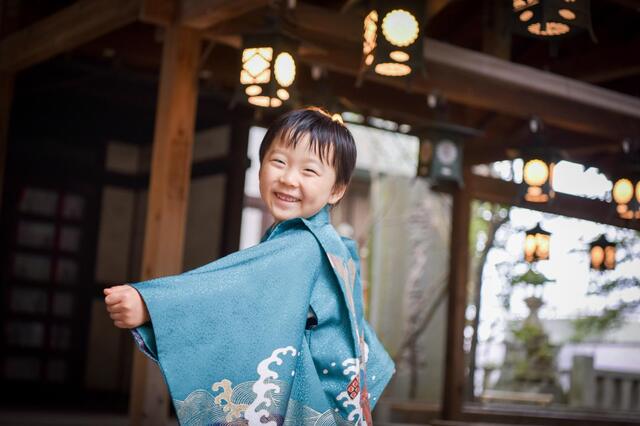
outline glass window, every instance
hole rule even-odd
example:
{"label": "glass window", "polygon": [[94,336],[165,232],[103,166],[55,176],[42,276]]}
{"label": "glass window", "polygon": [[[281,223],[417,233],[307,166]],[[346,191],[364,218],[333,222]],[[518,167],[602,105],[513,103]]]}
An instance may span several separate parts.
{"label": "glass window", "polygon": [[23,213],[37,214],[50,217],[55,216],[59,197],[57,192],[50,190],[28,187],[24,188],[20,196],[19,205],[19,211]]}
{"label": "glass window", "polygon": [[84,200],[81,196],[74,194],[66,194],[63,199],[62,212],[62,217],[66,219],[71,219],[73,220],[82,219],[83,215],[84,207]]}
{"label": "glass window", "polygon": [[71,294],[58,292],[54,294],[53,299],[52,307],[52,311],[55,316],[67,317],[71,317],[73,313],[73,302],[74,298]]}
{"label": "glass window", "polygon": [[17,243],[21,246],[44,249],[52,249],[54,242],[55,226],[51,223],[47,223],[21,220],[18,224],[17,235]]}
{"label": "glass window", "polygon": [[80,242],[81,232],[78,227],[69,226],[65,226],[61,228],[59,245],[59,249],[64,251],[71,252],[75,252],[79,250],[80,246]]}
{"label": "glass window", "polygon": [[55,274],[55,281],[61,283],[67,284],[71,284],[76,283],[78,274],[78,264],[73,260],[63,258],[58,260],[56,269]]}
{"label": "glass window", "polygon": [[[465,348],[469,358],[468,399],[487,406],[510,405],[534,405],[551,410],[581,409],[603,412],[640,410],[638,403],[640,376],[640,272],[640,239],[637,232],[577,219],[475,201],[472,208],[470,276],[474,283],[467,310],[467,319],[471,325],[465,331]],[[523,261],[524,231],[538,224],[551,234],[549,259],[530,263]],[[618,242],[616,269],[602,272],[590,268],[589,243],[604,233],[609,241]]]}
{"label": "glass window", "polygon": [[11,291],[11,311],[18,313],[45,314],[48,308],[48,296],[47,292],[43,290],[25,289],[13,287]]}
{"label": "glass window", "polygon": [[4,375],[6,379],[21,380],[26,380],[33,381],[38,379],[40,375],[41,361],[35,357],[20,357],[14,356],[12,357],[6,357],[4,364]]}
{"label": "glass window", "polygon": [[44,333],[45,329],[43,323],[34,321],[10,321],[5,325],[6,335],[6,341],[9,346],[39,348],[43,346],[44,340]]}
{"label": "glass window", "polygon": [[48,281],[50,278],[51,260],[48,256],[27,254],[25,253],[16,253],[14,257],[13,270],[13,277],[35,281]]}

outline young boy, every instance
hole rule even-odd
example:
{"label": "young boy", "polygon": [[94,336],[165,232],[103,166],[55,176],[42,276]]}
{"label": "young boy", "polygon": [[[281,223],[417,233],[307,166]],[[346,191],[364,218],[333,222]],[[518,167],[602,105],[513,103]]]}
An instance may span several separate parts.
{"label": "young boy", "polygon": [[180,424],[319,425],[371,425],[370,411],[394,372],[393,363],[363,317],[362,292],[355,242],[339,237],[329,220],[329,211],[344,195],[355,166],[356,150],[352,135],[344,125],[319,108],[308,108],[283,114],[268,130],[260,147],[260,194],[275,222],[258,245],[232,254],[202,267],[179,275],[105,289],[107,309],[117,328],[131,328],[140,349],[159,364],[169,388]]}

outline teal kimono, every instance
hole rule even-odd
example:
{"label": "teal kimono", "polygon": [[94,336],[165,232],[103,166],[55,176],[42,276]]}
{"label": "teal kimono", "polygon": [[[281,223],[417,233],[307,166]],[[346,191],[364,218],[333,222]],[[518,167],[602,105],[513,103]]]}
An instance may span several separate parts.
{"label": "teal kimono", "polygon": [[[330,223],[328,206],[309,219],[296,218],[279,223],[267,232],[261,243],[180,275],[161,278],[135,284],[147,306],[152,321],[132,331],[140,349],[158,363],[169,389],[180,423],[184,425],[371,425],[370,412],[395,370],[392,361],[364,318],[358,255],[354,241],[339,236]],[[316,324],[308,325],[308,312],[313,312]]]}

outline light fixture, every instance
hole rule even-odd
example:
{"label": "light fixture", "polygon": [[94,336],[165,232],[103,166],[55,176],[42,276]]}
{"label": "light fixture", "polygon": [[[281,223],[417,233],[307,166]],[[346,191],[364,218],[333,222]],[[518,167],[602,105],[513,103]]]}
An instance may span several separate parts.
{"label": "light fixture", "polygon": [[595,42],[595,36],[591,25],[590,0],[512,0],[513,22],[514,31],[527,36],[545,39],[556,38],[574,34],[581,29],[587,29]]}
{"label": "light fixture", "polygon": [[295,60],[296,44],[293,40],[276,30],[268,30],[263,33],[243,36],[242,62],[240,76],[240,84],[246,98],[249,103],[256,106],[278,108],[291,99],[296,75],[296,64]]}
{"label": "light fixture", "polygon": [[590,243],[590,265],[592,269],[603,271],[604,270],[611,270],[615,269],[616,263],[616,244],[607,240],[604,234],[597,239]]}
{"label": "light fixture", "polygon": [[479,134],[479,130],[443,122],[419,130],[420,143],[418,155],[418,163],[417,176],[429,178],[432,185],[462,187],[464,183],[463,178],[463,165],[464,141]]}
{"label": "light fixture", "polygon": [[626,139],[623,143],[623,156],[616,172],[613,173],[614,179],[614,184],[612,190],[612,198],[616,205],[616,211],[619,217],[623,219],[640,219],[640,140],[633,141]]}
{"label": "light fixture", "polygon": [[549,258],[550,240],[550,233],[543,229],[538,222],[535,227],[526,231],[525,239],[524,256],[526,261],[531,263],[540,260],[546,260]]}
{"label": "light fixture", "polygon": [[640,179],[637,178],[633,180],[626,177],[621,177],[616,180],[612,190],[612,197],[616,205],[616,211],[621,219],[640,219]]}
{"label": "light fixture", "polygon": [[553,199],[555,195],[553,188],[553,174],[556,161],[554,151],[550,148],[541,134],[541,123],[537,118],[532,118],[529,123],[529,128],[534,137],[533,143],[528,146],[521,151],[523,159],[523,180],[522,187],[524,200],[533,203],[546,203]]}
{"label": "light fixture", "polygon": [[372,70],[379,75],[394,77],[404,77],[423,69],[423,62],[422,41],[424,37],[421,27],[421,22],[424,22],[424,1],[405,0],[403,1],[374,1],[371,10],[364,19],[363,36],[363,54],[361,70],[361,75]]}

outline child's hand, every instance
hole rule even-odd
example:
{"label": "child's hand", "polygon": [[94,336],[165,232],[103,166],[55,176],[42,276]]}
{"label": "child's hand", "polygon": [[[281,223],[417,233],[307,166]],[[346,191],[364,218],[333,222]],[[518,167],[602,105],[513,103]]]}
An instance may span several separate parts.
{"label": "child's hand", "polygon": [[105,298],[105,302],[107,306],[107,310],[116,327],[123,328],[134,328],[139,326],[150,320],[148,311],[143,300],[137,290],[128,285],[120,285],[104,289]]}

